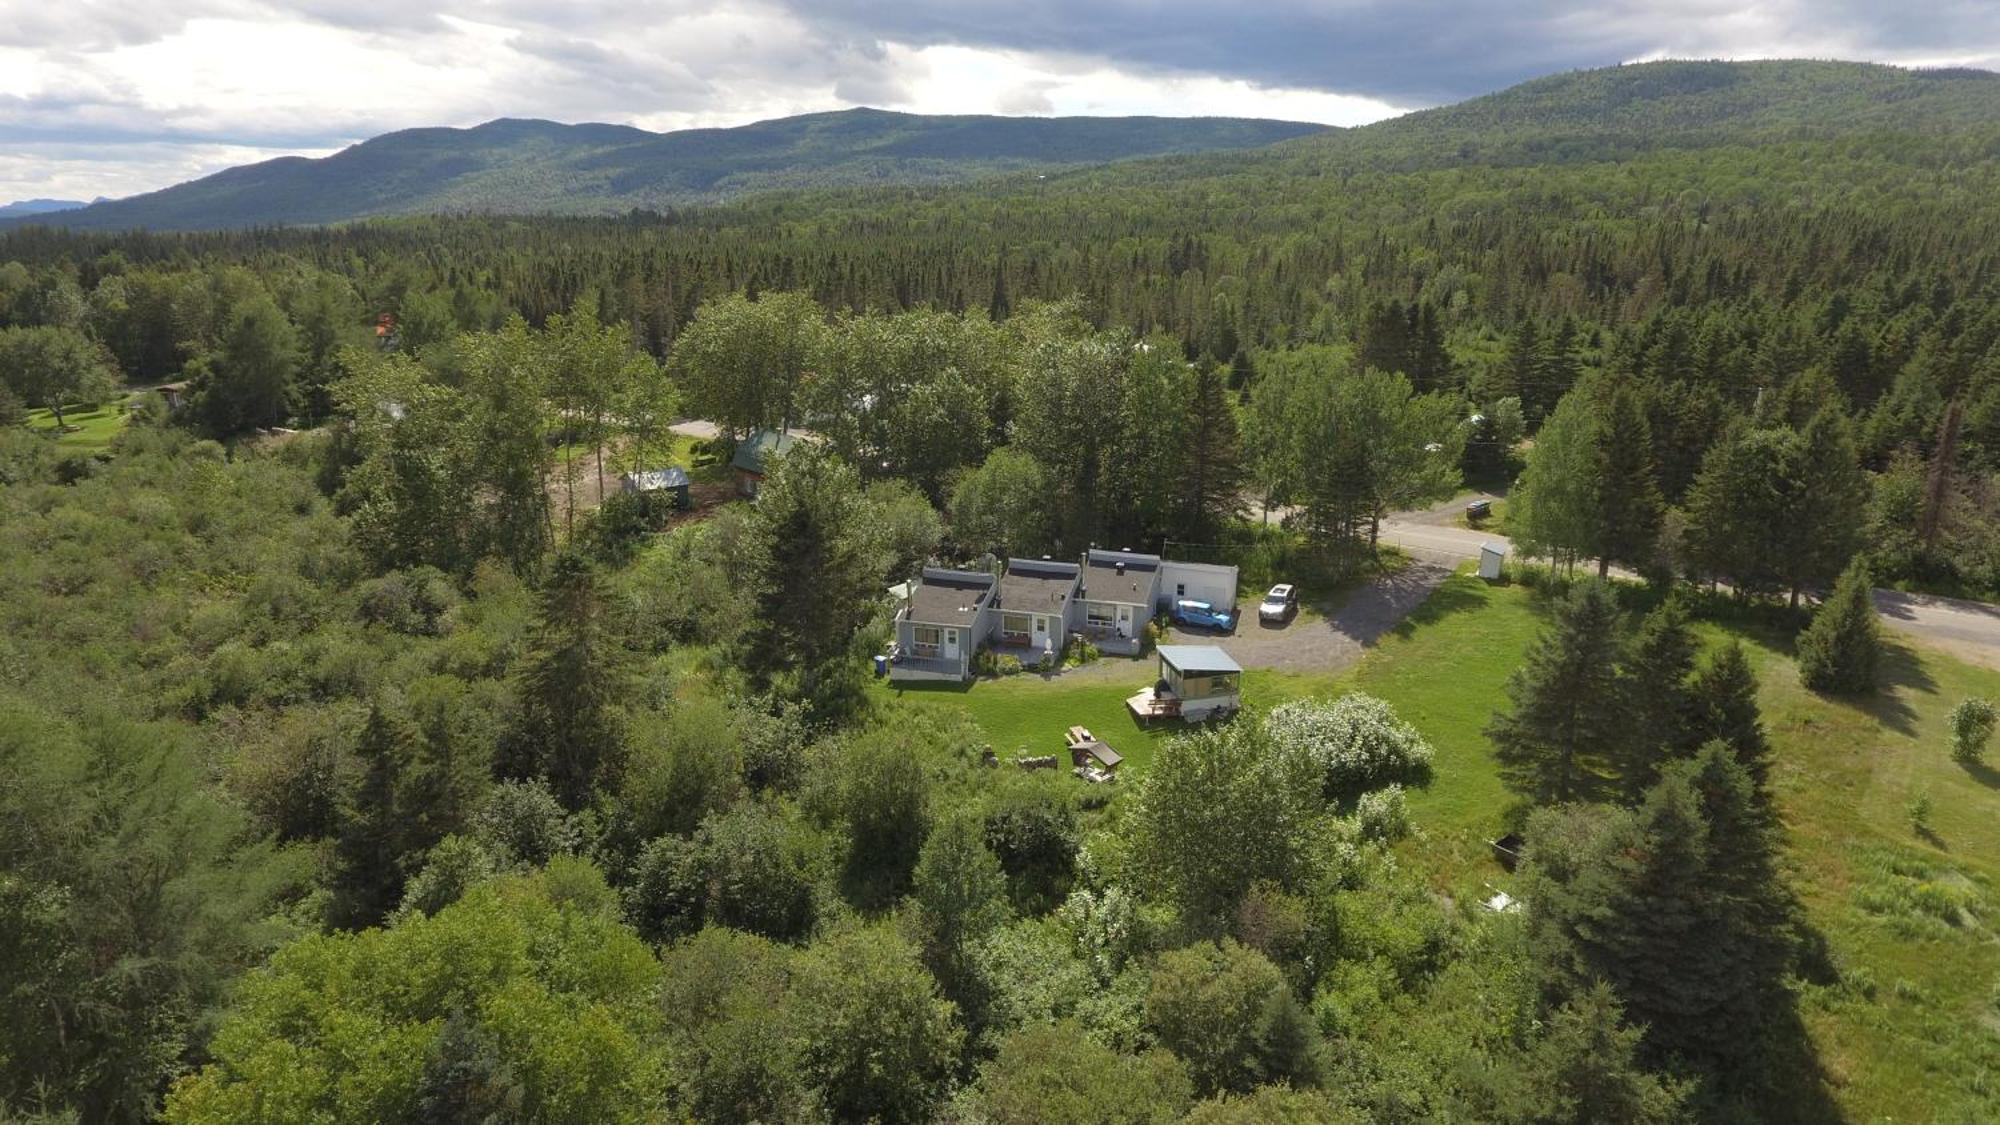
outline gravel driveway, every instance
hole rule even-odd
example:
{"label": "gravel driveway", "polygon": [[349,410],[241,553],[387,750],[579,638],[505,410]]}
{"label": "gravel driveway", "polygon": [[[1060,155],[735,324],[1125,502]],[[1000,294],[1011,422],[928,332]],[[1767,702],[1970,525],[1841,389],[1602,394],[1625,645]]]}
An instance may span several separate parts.
{"label": "gravel driveway", "polygon": [[[1318,606],[1303,610],[1290,623],[1268,627],[1257,620],[1255,600],[1243,603],[1244,619],[1231,634],[1177,627],[1170,628],[1166,643],[1211,644],[1221,647],[1246,668],[1321,674],[1336,673],[1359,661],[1367,649],[1424,601],[1452,572],[1451,567],[1416,561],[1349,592],[1335,607]],[[1064,679],[1131,676],[1136,663],[1150,671],[1153,659],[1150,655],[1137,662],[1114,657],[1061,673]]]}

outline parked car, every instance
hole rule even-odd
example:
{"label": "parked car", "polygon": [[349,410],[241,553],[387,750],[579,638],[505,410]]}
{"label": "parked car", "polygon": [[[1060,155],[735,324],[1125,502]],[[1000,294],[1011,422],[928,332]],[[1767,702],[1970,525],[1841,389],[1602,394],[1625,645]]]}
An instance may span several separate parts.
{"label": "parked car", "polygon": [[1232,627],[1234,620],[1232,614],[1225,610],[1219,610],[1210,603],[1192,599],[1180,599],[1175,602],[1171,611],[1173,619],[1181,625],[1210,628],[1226,631]]}
{"label": "parked car", "polygon": [[1280,584],[1272,587],[1265,596],[1258,609],[1260,621],[1271,623],[1281,623],[1289,620],[1296,615],[1299,604],[1296,587],[1291,584]]}
{"label": "parked car", "polygon": [[1491,515],[1491,501],[1484,499],[1478,499],[1468,502],[1465,506],[1465,513],[1468,519],[1475,521],[1486,519]]}

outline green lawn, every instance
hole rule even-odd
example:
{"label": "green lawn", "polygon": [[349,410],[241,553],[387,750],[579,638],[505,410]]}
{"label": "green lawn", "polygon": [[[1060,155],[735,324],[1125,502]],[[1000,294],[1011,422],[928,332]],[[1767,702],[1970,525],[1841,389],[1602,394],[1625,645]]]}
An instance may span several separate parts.
{"label": "green lawn", "polygon": [[[1943,717],[1968,694],[2000,699],[2000,675],[1928,649],[1892,647],[1884,693],[1862,704],[1824,700],[1799,687],[1786,636],[1766,628],[1705,623],[1701,631],[1712,645],[1734,635],[1743,641],[1759,676],[1764,717],[1775,749],[1773,781],[1787,827],[1791,870],[1812,927],[1824,937],[1843,983],[1806,986],[1800,1007],[1836,1099],[1853,1121],[2000,1120],[2000,831],[2000,767],[1959,767],[1948,755]],[[1514,798],[1501,784],[1482,730],[1504,698],[1504,682],[1544,623],[1540,596],[1521,586],[1491,586],[1460,573],[1352,670],[1324,678],[1252,671],[1245,678],[1245,700],[1256,707],[1306,694],[1360,689],[1386,699],[1433,742],[1437,751],[1433,781],[1410,795],[1418,836],[1404,845],[1408,866],[1427,873],[1439,892],[1459,899],[1513,883],[1487,850]],[[1131,775],[1142,774],[1167,728],[1140,730],[1123,709],[1123,698],[1155,674],[1148,658],[1101,679],[1017,677],[956,689],[878,690],[919,706],[961,707],[985,729],[999,755],[1060,753],[1062,731],[1073,722],[1088,726],[1127,756]],[[1907,808],[1919,792],[1932,799],[1931,834],[1913,832]]]}
{"label": "green lawn", "polygon": [[[129,422],[129,415],[120,403],[110,403],[96,408],[73,408],[65,410],[63,421],[65,430],[57,439],[60,445],[82,449],[106,449]],[[28,411],[25,422],[34,430],[53,433],[56,427],[54,415],[48,409]]]}

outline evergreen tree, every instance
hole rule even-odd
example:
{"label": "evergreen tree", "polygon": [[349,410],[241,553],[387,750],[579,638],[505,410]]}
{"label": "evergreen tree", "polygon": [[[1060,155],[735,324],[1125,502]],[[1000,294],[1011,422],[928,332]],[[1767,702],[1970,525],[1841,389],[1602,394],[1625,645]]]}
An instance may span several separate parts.
{"label": "evergreen tree", "polygon": [[1659,771],[1668,760],[1691,753],[1697,745],[1698,703],[1690,678],[1694,670],[1698,643],[1688,626],[1686,609],[1678,597],[1671,597],[1643,620],[1621,673],[1629,734],[1620,747],[1619,776],[1626,801],[1633,804],[1658,779]]}
{"label": "evergreen tree", "polygon": [[1869,483],[1860,466],[1850,423],[1836,406],[1815,412],[1799,435],[1798,459],[1793,478],[1797,486],[1790,503],[1790,518],[1777,529],[1783,540],[1778,552],[1787,580],[1792,605],[1796,606],[1801,593],[1836,579],[1861,546],[1862,528],[1870,494]]}
{"label": "evergreen tree", "polygon": [[398,790],[405,765],[413,756],[417,738],[406,719],[378,702],[372,706],[355,751],[363,766],[363,775],[342,802],[340,829],[335,849],[337,866],[332,911],[339,924],[354,929],[378,924],[402,899],[403,873],[400,866],[406,849],[404,818],[398,804]]}
{"label": "evergreen tree", "polygon": [[783,670],[799,675],[798,687],[808,695],[828,666],[845,654],[856,629],[866,620],[878,578],[872,569],[870,541],[862,522],[865,513],[858,477],[851,467],[812,443],[800,443],[784,455],[764,483],[752,517],[750,571],[744,576],[757,604],[745,641],[745,666],[764,683]]}
{"label": "evergreen tree", "polygon": [[1597,1125],[1616,1121],[1622,1125],[1666,1125],[1683,1120],[1684,1086],[1665,1082],[1642,1067],[1636,1055],[1644,1031],[1623,1022],[1623,1008],[1610,986],[1600,981],[1575,995],[1547,1016],[1541,1036],[1507,1072],[1516,1084],[1503,1092],[1497,1119],[1526,1125]]}
{"label": "evergreen tree", "polygon": [[1869,572],[1864,562],[1856,562],[1843,574],[1830,597],[1815,614],[1811,624],[1799,637],[1795,654],[1802,682],[1812,691],[1830,694],[1865,694],[1876,690],[1881,650],[1880,626],[1873,605]]}
{"label": "evergreen tree", "polygon": [[1399,299],[1372,304],[1363,320],[1356,353],[1357,367],[1409,377],[1412,365],[1412,332],[1410,312]]}
{"label": "evergreen tree", "polygon": [[1629,723],[1621,708],[1619,612],[1606,586],[1593,582],[1581,585],[1557,607],[1551,627],[1532,646],[1507,684],[1513,710],[1496,714],[1485,733],[1494,743],[1504,776],[1515,789],[1541,802],[1567,801],[1593,796],[1603,784],[1608,756],[1625,740]]}
{"label": "evergreen tree", "polygon": [[1538,321],[1532,317],[1522,317],[1508,338],[1498,365],[1489,372],[1483,397],[1490,400],[1510,396],[1521,398],[1530,429],[1537,427],[1557,403],[1557,398],[1545,398],[1541,375],[1546,360]]}
{"label": "evergreen tree", "polygon": [[564,806],[574,811],[588,805],[597,789],[611,780],[623,762],[623,732],[618,710],[622,661],[608,616],[610,602],[590,561],[579,552],[559,554],[540,591],[537,619],[517,680],[518,714],[503,746],[503,766],[512,777],[545,777]]}
{"label": "evergreen tree", "polygon": [[1723,647],[1695,674],[1691,689],[1695,707],[1694,740],[1699,744],[1718,740],[1728,746],[1747,770],[1762,793],[1768,785],[1770,749],[1763,730],[1757,698],[1757,683],[1741,644],[1733,640]]}
{"label": "evergreen tree", "polygon": [[1663,506],[1654,477],[1650,433],[1638,393],[1626,379],[1597,388],[1594,398],[1593,452],[1595,476],[1594,553],[1599,559],[1599,578],[1606,577],[1613,563],[1649,572],[1655,568]]}
{"label": "evergreen tree", "polygon": [[1191,375],[1192,399],[1182,413],[1187,422],[1186,444],[1178,453],[1183,469],[1173,477],[1175,490],[1185,506],[1178,521],[1177,536],[1209,542],[1242,512],[1245,476],[1235,412],[1227,400],[1223,376],[1218,369],[1204,367]]}

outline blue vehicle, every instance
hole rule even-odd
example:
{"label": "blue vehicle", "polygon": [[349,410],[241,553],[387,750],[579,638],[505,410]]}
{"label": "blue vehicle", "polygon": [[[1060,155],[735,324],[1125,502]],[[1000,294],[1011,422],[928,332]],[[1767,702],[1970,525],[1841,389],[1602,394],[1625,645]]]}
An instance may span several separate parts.
{"label": "blue vehicle", "polygon": [[1174,602],[1170,614],[1176,623],[1186,626],[1210,628],[1226,632],[1233,627],[1234,616],[1226,610],[1219,610],[1210,603],[1191,599],[1181,599]]}

